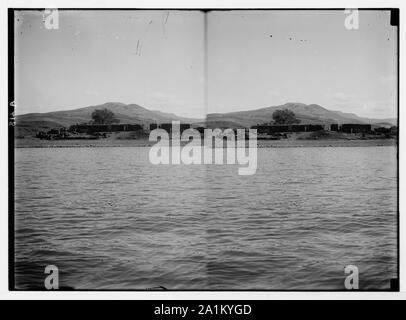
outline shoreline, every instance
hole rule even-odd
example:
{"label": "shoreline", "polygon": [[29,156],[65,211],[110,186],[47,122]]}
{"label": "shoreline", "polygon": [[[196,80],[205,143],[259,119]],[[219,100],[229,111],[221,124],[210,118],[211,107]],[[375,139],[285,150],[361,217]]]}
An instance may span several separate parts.
{"label": "shoreline", "polygon": [[[15,139],[14,143],[15,148],[87,148],[110,147],[150,147],[156,144],[156,142],[145,139],[131,139],[125,140],[111,139],[89,140],[50,140],[28,139]],[[357,139],[352,140],[336,139],[304,140],[292,139],[287,139],[285,140],[257,140],[257,148],[290,148],[313,147],[366,147],[389,146],[398,146],[398,139],[369,139],[365,140]],[[186,145],[188,143],[185,143],[180,146]]]}

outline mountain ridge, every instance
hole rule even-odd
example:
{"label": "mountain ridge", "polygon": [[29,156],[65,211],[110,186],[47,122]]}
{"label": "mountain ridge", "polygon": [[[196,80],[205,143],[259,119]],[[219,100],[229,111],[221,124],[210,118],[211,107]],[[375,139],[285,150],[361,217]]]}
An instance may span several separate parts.
{"label": "mountain ridge", "polygon": [[206,121],[224,121],[240,123],[245,126],[251,126],[272,121],[272,114],[275,110],[286,109],[293,111],[302,124],[329,124],[336,123],[340,124],[345,123],[367,123],[371,124],[378,123],[386,123],[388,125],[396,125],[398,119],[371,119],[357,116],[356,114],[345,113],[340,111],[331,111],[317,104],[309,104],[289,102],[282,105],[266,107],[252,110],[231,112],[232,113],[212,113],[207,115]]}
{"label": "mountain ridge", "polygon": [[209,127],[250,127],[254,125],[272,122],[272,114],[275,110],[282,109],[288,109],[293,111],[302,124],[363,123],[377,124],[389,126],[397,124],[397,119],[371,119],[357,116],[356,114],[329,110],[317,104],[309,104],[288,102],[282,105],[266,107],[252,110],[239,111],[224,113],[208,113],[205,119],[199,119],[183,117],[178,116],[172,113],[166,113],[161,111],[148,109],[136,104],[126,104],[118,102],[107,102],[103,104],[90,106],[69,110],[56,111],[43,113],[29,113],[16,116],[16,126],[17,136],[31,135],[38,131],[61,127],[68,127],[72,125],[91,121],[91,114],[93,110],[105,108],[110,109],[121,123],[129,123],[140,124],[146,126],[150,123],[159,123],[170,122],[176,120],[186,123],[190,123],[198,125],[205,125]]}

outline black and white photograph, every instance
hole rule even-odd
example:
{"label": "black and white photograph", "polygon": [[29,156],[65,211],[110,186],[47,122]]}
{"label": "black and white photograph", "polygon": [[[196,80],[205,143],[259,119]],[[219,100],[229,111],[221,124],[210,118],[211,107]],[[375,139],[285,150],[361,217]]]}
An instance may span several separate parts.
{"label": "black and white photograph", "polygon": [[399,267],[399,10],[395,8],[233,9],[8,8],[9,75],[9,289],[15,291],[294,291],[399,291]]}

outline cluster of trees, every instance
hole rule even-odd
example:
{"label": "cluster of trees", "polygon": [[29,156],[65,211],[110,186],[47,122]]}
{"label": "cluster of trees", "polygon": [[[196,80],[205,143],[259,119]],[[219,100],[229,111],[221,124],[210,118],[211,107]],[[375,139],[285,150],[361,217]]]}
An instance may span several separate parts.
{"label": "cluster of trees", "polygon": [[277,111],[273,112],[272,117],[276,124],[284,125],[295,124],[299,124],[300,122],[300,120],[296,118],[296,117],[293,111],[286,109],[282,109],[284,110],[275,110]]}
{"label": "cluster of trees", "polygon": [[113,124],[121,122],[117,119],[112,111],[106,108],[103,109],[97,109],[92,112],[91,116],[94,124]]}

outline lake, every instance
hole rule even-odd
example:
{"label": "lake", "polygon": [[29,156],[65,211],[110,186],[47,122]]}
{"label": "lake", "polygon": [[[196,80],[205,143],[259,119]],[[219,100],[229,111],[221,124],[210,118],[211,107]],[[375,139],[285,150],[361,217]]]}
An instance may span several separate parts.
{"label": "lake", "polygon": [[45,265],[58,266],[60,285],[77,289],[144,289],[162,286],[168,289],[222,290],[233,289],[282,290],[344,290],[345,268],[348,264],[358,266],[360,289],[372,290],[389,289],[389,280],[397,277],[397,146],[380,147],[342,147],[266,148],[258,149],[258,167],[255,176],[238,176],[238,165],[151,165],[148,158],[149,148],[137,147],[59,148],[15,148],[15,284],[17,289],[43,288]]}

